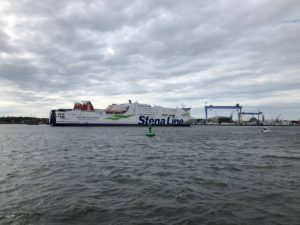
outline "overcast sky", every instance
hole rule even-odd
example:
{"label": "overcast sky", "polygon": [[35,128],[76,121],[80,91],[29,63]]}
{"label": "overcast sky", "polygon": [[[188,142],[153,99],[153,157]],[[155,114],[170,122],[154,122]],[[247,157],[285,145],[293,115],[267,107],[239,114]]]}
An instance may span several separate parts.
{"label": "overcast sky", "polygon": [[247,1],[235,0],[206,1],[158,0],[115,1],[111,0],[61,0],[57,1],[49,0],[38,1],[32,0],[0,0],[0,115],[29,115],[48,116],[49,110],[55,108],[71,108],[75,100],[91,100],[96,108],[103,108],[112,103],[124,103],[130,99],[145,103],[173,107],[184,105],[193,107],[193,116],[202,116],[204,103],[216,105],[231,105],[239,103],[249,110],[264,110],[269,118],[282,114],[285,119],[300,119],[300,0],[252,0]]}

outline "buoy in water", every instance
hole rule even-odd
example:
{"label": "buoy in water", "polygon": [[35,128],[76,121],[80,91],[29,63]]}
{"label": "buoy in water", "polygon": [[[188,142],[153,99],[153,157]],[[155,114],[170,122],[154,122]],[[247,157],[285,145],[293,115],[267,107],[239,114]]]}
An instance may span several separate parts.
{"label": "buoy in water", "polygon": [[148,133],[147,131],[146,136],[151,137],[155,136],[155,134],[152,130],[152,128],[150,125],[148,128]]}

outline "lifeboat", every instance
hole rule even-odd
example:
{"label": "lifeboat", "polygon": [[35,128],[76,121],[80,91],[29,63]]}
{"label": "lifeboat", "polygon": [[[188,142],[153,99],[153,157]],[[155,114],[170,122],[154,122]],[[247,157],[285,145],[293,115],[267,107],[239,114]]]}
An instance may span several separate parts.
{"label": "lifeboat", "polygon": [[111,104],[113,105],[109,105],[105,110],[106,113],[109,114],[122,114],[128,111],[129,107],[128,105],[121,105]]}

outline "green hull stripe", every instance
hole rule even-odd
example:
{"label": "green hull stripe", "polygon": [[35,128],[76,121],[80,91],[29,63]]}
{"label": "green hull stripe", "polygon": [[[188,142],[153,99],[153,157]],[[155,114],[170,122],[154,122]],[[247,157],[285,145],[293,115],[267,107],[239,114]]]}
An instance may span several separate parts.
{"label": "green hull stripe", "polygon": [[117,115],[114,115],[110,117],[106,118],[106,120],[116,120],[125,119],[130,117],[134,115],[121,115],[115,114]]}

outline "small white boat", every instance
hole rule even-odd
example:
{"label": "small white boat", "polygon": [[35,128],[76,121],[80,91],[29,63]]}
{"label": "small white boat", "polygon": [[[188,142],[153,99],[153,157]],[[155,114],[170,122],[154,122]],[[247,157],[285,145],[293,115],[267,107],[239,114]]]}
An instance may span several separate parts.
{"label": "small white boat", "polygon": [[271,130],[265,127],[263,129],[262,128],[260,132],[263,133],[270,132]]}

